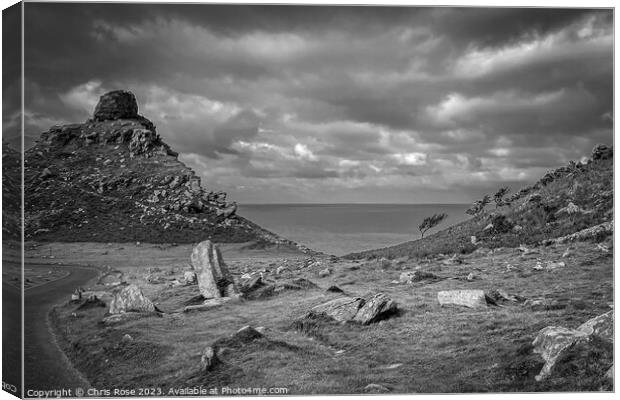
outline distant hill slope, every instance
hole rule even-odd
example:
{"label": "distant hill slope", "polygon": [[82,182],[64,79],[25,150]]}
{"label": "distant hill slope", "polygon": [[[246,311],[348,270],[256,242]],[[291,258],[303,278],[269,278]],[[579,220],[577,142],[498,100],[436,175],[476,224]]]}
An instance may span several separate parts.
{"label": "distant hill slope", "polygon": [[2,146],[2,206],[2,230],[4,238],[16,240],[20,239],[21,225],[21,157],[19,152],[9,147],[7,143],[3,141]]}
{"label": "distant hill slope", "polygon": [[[536,183],[521,190],[508,198],[510,204],[494,209],[490,206],[480,215],[419,240],[412,241],[385,248],[350,254],[344,257],[353,259],[383,257],[392,258],[406,256],[424,256],[434,254],[469,253],[480,247],[494,248],[503,247],[515,247],[520,245],[537,243],[571,234],[602,223],[609,222],[613,225],[613,148],[600,144],[594,149],[590,158],[586,164],[571,162],[568,166],[562,167],[548,173]],[[607,230],[602,235],[612,234]],[[474,235],[476,244],[471,241]]]}
{"label": "distant hill slope", "polygon": [[275,244],[298,248],[293,242],[283,239],[236,214],[236,204],[226,204],[226,193],[206,191],[193,171],[177,159],[177,153],[161,140],[152,122],[138,114],[138,106],[133,94],[125,91],[115,91],[102,96],[93,117],[83,124],[56,126],[43,133],[35,145],[25,153],[25,239],[44,241],[90,241],[119,242],[128,241],[192,243],[209,238],[218,242],[242,242],[253,241],[266,245]]}

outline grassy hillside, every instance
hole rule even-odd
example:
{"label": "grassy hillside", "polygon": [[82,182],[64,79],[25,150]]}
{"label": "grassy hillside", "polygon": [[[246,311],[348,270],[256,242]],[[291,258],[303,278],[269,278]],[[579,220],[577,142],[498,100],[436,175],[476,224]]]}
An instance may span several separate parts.
{"label": "grassy hillside", "polygon": [[[550,172],[537,182],[508,197],[510,204],[501,207],[487,206],[487,210],[478,216],[421,239],[386,248],[355,253],[345,256],[352,259],[381,257],[392,258],[405,256],[420,257],[441,253],[445,254],[454,253],[467,254],[480,247],[494,248],[505,247],[515,247],[521,244],[532,244],[567,235],[613,219],[613,154],[610,148],[603,146],[594,149],[592,156],[586,164],[573,163]],[[476,244],[472,244],[472,236],[476,236]],[[612,233],[606,232],[599,239]]]}

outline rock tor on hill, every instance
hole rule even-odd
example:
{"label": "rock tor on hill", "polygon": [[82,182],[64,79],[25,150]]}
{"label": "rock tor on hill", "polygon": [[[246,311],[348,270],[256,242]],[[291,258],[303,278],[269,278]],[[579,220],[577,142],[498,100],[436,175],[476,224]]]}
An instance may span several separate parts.
{"label": "rock tor on hill", "polygon": [[301,249],[296,244],[279,237],[236,214],[236,204],[226,202],[226,194],[216,189],[207,190],[195,172],[179,161],[178,156],[163,140],[152,121],[140,115],[136,96],[129,91],[117,90],[102,95],[92,115],[86,122],[52,127],[41,135],[37,142],[25,154],[24,188],[25,194],[25,238],[41,241],[75,241],[116,242],[191,243],[209,238],[218,242],[252,242]]}
{"label": "rock tor on hill", "polygon": [[138,105],[134,94],[128,91],[120,90],[116,90],[102,95],[94,111],[94,119],[98,121],[122,119],[127,119],[138,118]]}

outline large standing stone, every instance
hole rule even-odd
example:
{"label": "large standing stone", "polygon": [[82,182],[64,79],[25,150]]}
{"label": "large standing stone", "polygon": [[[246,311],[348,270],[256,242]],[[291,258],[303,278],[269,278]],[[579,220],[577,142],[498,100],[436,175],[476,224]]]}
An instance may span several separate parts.
{"label": "large standing stone", "polygon": [[134,94],[128,91],[121,90],[117,90],[105,94],[101,96],[94,113],[94,119],[98,121],[122,119],[127,119],[138,118],[138,106]]}
{"label": "large standing stone", "polygon": [[110,314],[119,314],[129,312],[153,312],[158,311],[154,304],[148,298],[144,296],[140,288],[136,285],[132,284],[117,292],[110,303]]}
{"label": "large standing stone", "polygon": [[358,311],[353,320],[366,325],[375,322],[388,316],[395,313],[397,310],[397,304],[391,299],[383,293],[379,293],[374,296],[363,305]]}
{"label": "large standing stone", "polygon": [[451,290],[447,291],[440,291],[437,295],[440,305],[452,305],[463,306],[471,308],[476,308],[487,307],[487,303],[485,294],[483,290]]}
{"label": "large standing stone", "polygon": [[232,277],[223,260],[219,248],[209,240],[200,243],[194,247],[191,256],[191,263],[197,275],[197,280],[201,295],[206,299],[213,298],[236,296],[239,294]]}

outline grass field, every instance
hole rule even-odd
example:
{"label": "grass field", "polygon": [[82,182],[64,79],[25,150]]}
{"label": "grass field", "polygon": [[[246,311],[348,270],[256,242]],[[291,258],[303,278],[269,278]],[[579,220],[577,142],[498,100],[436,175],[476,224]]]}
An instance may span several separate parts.
{"label": "grass field", "polygon": [[[561,374],[543,382],[535,382],[534,377],[543,365],[542,359],[531,353],[530,344],[539,330],[549,325],[572,327],[607,311],[613,302],[613,250],[605,253],[590,242],[571,244],[570,256],[562,258],[568,245],[556,245],[538,248],[538,252],[524,255],[517,249],[481,250],[462,257],[463,264],[449,265],[448,257],[410,258],[404,257],[390,261],[318,259],[319,263],[310,263],[305,255],[244,249],[242,245],[223,245],[224,257],[236,278],[246,271],[263,271],[268,279],[284,281],[293,277],[306,277],[320,288],[300,291],[285,291],[276,296],[259,300],[230,302],[209,311],[186,314],[178,312],[188,300],[199,294],[197,286],[170,287],[166,284],[148,284],[145,279],[155,273],[169,281],[181,278],[188,262],[191,246],[178,246],[159,251],[152,245],[112,245],[105,262],[110,268],[123,270],[129,283],[137,283],[164,313],[162,317],[148,317],[114,326],[102,326],[100,322],[108,308],[79,309],[71,302],[60,305],[53,311],[51,319],[66,353],[94,387],[157,388],[165,392],[187,386],[222,387],[285,387],[289,394],[328,394],[363,393],[366,386],[372,383],[383,385],[393,393],[424,393],[610,390],[610,384],[600,379],[607,364],[595,365],[596,372],[576,379],[569,374]],[[396,317],[368,326],[335,323],[324,319],[313,321],[300,331],[295,323],[314,305],[339,296],[324,290],[336,284],[348,295],[367,296],[381,291],[397,301],[400,311]],[[437,301],[437,291],[449,289],[483,289],[488,291],[499,288],[524,298],[555,300],[554,306],[542,310],[519,304],[476,309],[440,307]],[[208,373],[200,370],[200,354],[205,347],[232,334],[245,325],[262,328],[265,338],[248,343],[231,344],[219,356],[221,363]],[[45,244],[35,248],[40,253],[52,251],[66,263],[94,262],[105,244],[91,244],[78,248],[71,244]],[[401,272],[417,270],[432,272],[442,278],[436,282],[396,283]],[[567,263],[565,267],[552,271],[532,269],[538,263],[560,261]],[[329,277],[318,278],[318,271],[328,265],[333,271]],[[291,272],[276,276],[275,269],[286,264]],[[134,340],[123,341],[124,334],[129,334]],[[475,275],[471,282],[465,278],[471,273]]]}

